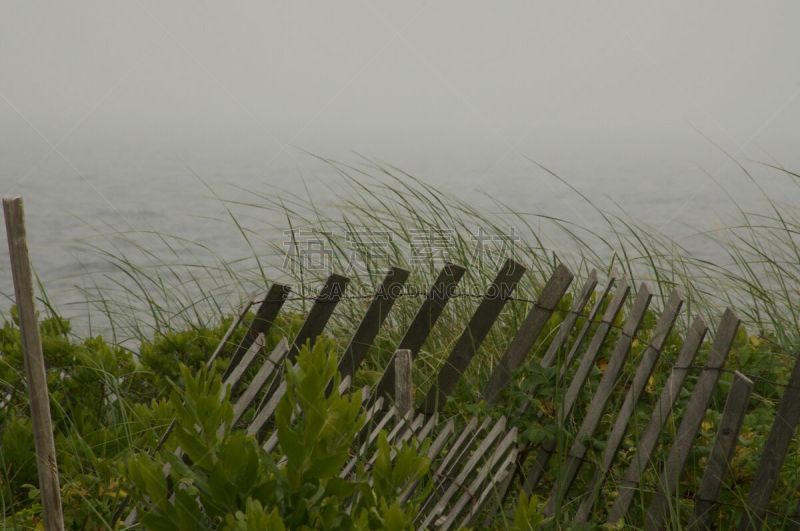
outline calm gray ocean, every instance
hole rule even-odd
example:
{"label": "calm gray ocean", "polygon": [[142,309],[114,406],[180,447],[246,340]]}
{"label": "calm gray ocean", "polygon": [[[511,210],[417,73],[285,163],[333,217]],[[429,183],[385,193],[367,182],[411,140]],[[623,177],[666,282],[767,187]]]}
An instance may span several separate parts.
{"label": "calm gray ocean", "polygon": [[[167,234],[201,244],[229,261],[252,253],[230,217],[228,208],[251,233],[251,242],[263,255],[264,263],[278,266],[284,261],[280,251],[268,248],[267,242],[282,247],[288,220],[277,210],[253,208],[242,203],[265,204],[267,199],[288,199],[292,193],[312,199],[318,209],[334,217],[342,215],[333,194],[344,190],[344,179],[327,165],[307,155],[297,155],[294,166],[272,167],[265,164],[214,160],[190,163],[165,153],[146,159],[129,157],[122,151],[73,156],[69,163],[56,156],[36,166],[5,164],[2,176],[2,193],[24,195],[30,248],[36,270],[56,305],[69,316],[73,303],[86,299],[81,290],[125,279],[96,248],[143,263],[150,260],[135,247],[140,244],[161,254],[170,264],[213,262],[211,252],[202,251],[197,245],[169,239],[173,249],[168,249],[159,235]],[[566,159],[553,170],[602,208],[625,213],[638,225],[672,236],[693,255],[717,261],[725,261],[724,252],[696,234],[737,223],[737,209],[768,213],[768,206],[757,187],[733,164],[713,175],[688,163],[663,161],[642,173],[640,164],[600,164],[595,172],[586,162],[578,170]],[[518,212],[555,216],[595,230],[603,230],[596,212],[579,194],[524,157],[514,162],[497,165],[477,163],[419,163],[405,169],[448,194],[469,202],[489,214],[504,212],[498,203]],[[800,188],[788,176],[761,166],[758,181],[768,195],[785,204],[800,204]],[[0,293],[12,293],[6,245],[0,251]],[[568,242],[540,223],[543,238],[551,236],[553,247],[569,246]]]}

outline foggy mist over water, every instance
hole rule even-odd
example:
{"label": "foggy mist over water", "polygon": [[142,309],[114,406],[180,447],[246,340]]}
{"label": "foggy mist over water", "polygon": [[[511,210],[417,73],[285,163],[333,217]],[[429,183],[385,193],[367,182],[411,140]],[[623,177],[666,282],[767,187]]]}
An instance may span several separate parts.
{"label": "foggy mist over water", "polygon": [[[489,210],[497,209],[494,199],[522,212],[538,212],[591,224],[597,221],[580,197],[532,161],[551,170],[607,209],[616,205],[642,224],[676,238],[694,253],[714,253],[689,235],[734,223],[736,212],[729,193],[744,208],[756,212],[766,209],[758,190],[732,158],[752,172],[774,199],[797,205],[800,188],[786,176],[758,163],[800,170],[800,5],[794,2],[482,3],[480,2],[192,3],[192,2],[80,2],[67,4],[5,2],[0,20],[0,191],[3,195],[24,195],[33,263],[56,301],[69,299],[67,286],[79,283],[83,269],[75,256],[86,240],[99,243],[99,234],[111,231],[159,231],[203,242],[225,257],[234,258],[249,253],[216,195],[235,201],[252,201],[246,189],[278,197],[284,192],[309,194],[318,207],[333,211],[330,189],[339,189],[342,178],[310,154],[361,165],[360,156],[385,161],[445,191]],[[103,268],[102,260],[80,251],[88,270]],[[11,292],[9,270],[0,267],[0,292]],[[239,208],[243,222],[268,213]],[[7,264],[6,246],[0,251],[0,262]]]}

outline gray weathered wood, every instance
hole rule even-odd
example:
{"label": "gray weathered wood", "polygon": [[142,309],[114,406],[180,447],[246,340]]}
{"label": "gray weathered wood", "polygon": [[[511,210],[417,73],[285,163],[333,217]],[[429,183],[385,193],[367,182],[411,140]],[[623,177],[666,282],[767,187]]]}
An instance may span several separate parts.
{"label": "gray weathered wood", "polygon": [[[621,310],[631,287],[625,278],[620,285],[617,289],[611,301],[607,307],[587,349],[583,355],[580,363],[568,387],[563,401],[559,408],[556,421],[560,427],[570,415],[579,396],[580,392],[596,362],[597,357],[610,331],[616,317]],[[531,493],[545,473],[550,458],[555,450],[556,442],[552,439],[546,439],[540,447],[536,458],[525,474],[524,488],[526,492]]]}
{"label": "gray weathered wood", "polygon": [[[455,425],[454,421],[451,417],[439,428],[439,432],[429,448],[427,454],[428,459],[432,461],[437,458],[439,454],[444,448],[451,435],[454,433]],[[419,482],[417,481],[407,487],[405,491],[399,496],[399,502],[402,504],[406,503],[410,498],[414,492]],[[438,416],[435,414],[433,418]]]}
{"label": "gray weathered wood", "polygon": [[[490,495],[493,494],[498,503],[502,503],[505,495],[505,490],[501,490],[502,485],[504,485],[506,478],[512,475],[515,469],[519,453],[519,445],[513,451],[509,453],[506,459],[498,468],[496,472],[477,500],[473,505],[465,519],[460,524],[459,529],[468,528],[475,528],[474,523],[475,519],[480,513],[486,505],[487,501],[490,500]],[[484,529],[490,527],[494,515],[490,515],[485,521]]]}
{"label": "gray weathered wood", "polygon": [[713,448],[709,458],[698,490],[695,496],[695,512],[693,521],[689,528],[696,529],[710,529],[714,508],[725,477],[728,473],[733,455],[738,439],[739,433],[747,408],[753,385],[752,381],[737,371],[734,375],[733,381],[726,400],[722,417]]}
{"label": "gray weathered wood", "polygon": [[[397,409],[392,405],[373,427],[366,439],[355,454],[339,474],[341,478],[347,477],[357,464],[360,459],[366,454],[380,434],[391,420],[397,416]],[[376,412],[381,411],[376,409]]]}
{"label": "gray weathered wood", "polygon": [[443,407],[452,392],[485,338],[525,271],[524,267],[509,258],[503,266],[490,286],[465,329],[451,351],[449,356],[440,369],[436,381],[427,394],[422,410],[429,415]]}
{"label": "gray weathered wood", "polygon": [[611,275],[603,290],[598,296],[592,308],[566,356],[564,361],[560,368],[560,377],[564,376],[575,359],[586,337],[594,325],[606,298],[611,292],[616,283],[619,279]]}
{"label": "gray weathered wood", "polygon": [[[510,460],[515,459],[517,453],[516,448],[517,428],[512,428],[503,438],[498,444],[487,461],[470,484],[452,506],[443,522],[437,526],[439,529],[446,530],[452,528],[455,522],[467,506],[469,502],[474,501],[475,497],[480,490],[483,484],[490,476],[492,471],[498,463],[505,464]],[[477,500],[477,506],[481,500]],[[473,515],[468,514],[467,518]]]}
{"label": "gray weathered wood", "polygon": [[242,357],[249,349],[255,339],[261,334],[266,336],[291,291],[291,287],[276,283],[271,286],[260,305],[253,320],[241,341],[232,354],[226,371],[226,375],[232,371],[240,362]]}
{"label": "gray weathered wood", "polygon": [[574,299],[568,313],[559,325],[559,330],[540,361],[540,365],[544,367],[549,367],[555,362],[559,350],[567,340],[579,317],[588,303],[598,283],[596,270],[592,270],[589,274],[588,278],[581,291]]}
{"label": "gray weathered wood", "polygon": [[418,441],[422,441],[430,435],[439,422],[439,417],[438,413],[429,417],[428,421],[419,432],[414,435]]}
{"label": "gray weathered wood", "polygon": [[252,379],[245,390],[236,400],[234,407],[234,423],[238,421],[246,410],[251,406],[257,395],[268,381],[269,377],[278,372],[277,370],[287,354],[289,349],[287,338],[283,338],[264,362]]}
{"label": "gray weathered wood", "polygon": [[234,366],[229,367],[229,370],[223,380],[224,384],[231,387],[231,394],[234,395],[245,374],[263,348],[266,340],[264,334],[259,334],[250,345],[247,350],[240,358],[239,362]]}
{"label": "gray weathered wood", "polygon": [[502,390],[507,386],[511,379],[513,373],[523,362],[541,333],[567,289],[573,278],[572,273],[562,264],[557,267],[550,279],[544,287],[538,299],[517,332],[508,349],[492,372],[484,394],[487,402],[492,403],[498,399]]}
{"label": "gray weathered wood", "polygon": [[648,508],[645,525],[646,529],[662,529],[667,513],[669,498],[676,492],[681,474],[693,443],[699,430],[738,328],[741,320],[728,308],[723,316],[714,339],[709,357],[697,381],[685,410],[654,495]]}
{"label": "gray weathered wood", "polygon": [[505,431],[506,423],[506,417],[501,417],[475,450],[454,480],[423,519],[420,525],[421,528],[428,528],[434,519],[440,516],[452,498],[465,483],[468,478],[488,450]]}
{"label": "gray weathered wood", "polygon": [[630,290],[630,284],[624,278],[621,284],[617,289],[613,298],[609,304],[582,359],[580,364],[572,378],[565,394],[563,405],[560,409],[560,421],[562,422],[570,415],[580,393],[592,369],[595,365],[600,351],[606,340],[616,318],[622,308]]}
{"label": "gray weathered wood", "polygon": [[[592,293],[597,284],[596,271],[592,270],[588,280],[579,296],[573,303],[568,316],[562,321],[558,333],[540,362],[541,367],[548,368],[555,362],[558,351],[566,341],[585,306],[591,298]],[[617,279],[611,278],[602,294],[591,310],[587,319],[580,331],[568,354],[561,364],[559,372],[559,382],[564,377],[576,354],[578,349],[591,326],[601,306],[603,300]],[[531,405],[531,398],[521,404],[517,410],[520,415],[524,414]],[[536,393],[538,386],[533,386],[528,393],[532,396]]]}
{"label": "gray weathered wood", "polygon": [[281,381],[275,380],[275,385],[268,390],[266,399],[246,430],[247,435],[255,436],[258,440],[262,440],[266,434],[266,429],[287,389],[285,380]]}
{"label": "gray weathered wood", "polygon": [[573,520],[577,522],[587,522],[595,502],[610,470],[625,435],[636,406],[658,361],[660,354],[676,320],[683,302],[677,291],[673,290],[656,324],[650,341],[642,356],[624,401],[617,415],[617,419],[606,442],[603,454],[594,475],[586,489],[586,493]]}
{"label": "gray weathered wood", "polygon": [[452,473],[458,462],[466,453],[481,432],[487,429],[492,420],[488,417],[483,420],[479,426],[477,417],[472,417],[468,423],[464,426],[445,457],[439,465],[433,476],[440,480],[439,486],[446,485],[449,481]]}
{"label": "gray weathered wood", "polygon": [[322,288],[292,344],[287,358],[291,363],[295,361],[300,348],[307,344],[312,348],[317,337],[321,334],[341,299],[349,282],[349,278],[336,274],[332,274],[328,278]]}
{"label": "gray weathered wood", "polygon": [[[286,358],[292,364],[296,361],[300,348],[307,346],[312,349],[317,337],[321,334],[341,299],[349,282],[349,278],[336,274],[332,274],[327,279],[304,321],[290,346]],[[285,382],[275,379],[266,393],[259,407],[259,412],[252,423],[248,428],[248,433],[255,433],[260,441],[265,436],[274,411],[285,391]]]}
{"label": "gray weathered wood", "polygon": [[46,372],[40,335],[26,234],[23,202],[20,197],[3,199],[4,212],[11,268],[15,294],[15,301],[18,310],[26,376],[30,403],[38,479],[45,525],[47,530],[64,530],[64,523],[60,493],[58,469],[51,416]]}
{"label": "gray weathered wood", "polygon": [[800,419],[800,357],[798,357],[783,396],[778,406],[773,424],[763,449],[747,500],[747,512],[743,516],[739,524],[739,530],[759,529],[763,526],[768,507],[790,444]]}
{"label": "gray weathered wood", "polygon": [[209,359],[207,363],[209,365],[224,353],[225,348],[229,345],[232,336],[244,321],[251,308],[255,304],[256,300],[255,298],[250,298],[241,306],[234,319],[231,323]]}
{"label": "gray weathered wood", "polygon": [[590,402],[588,410],[581,424],[569,451],[569,455],[564,473],[560,473],[545,509],[545,516],[551,516],[563,497],[567,495],[572,484],[579,471],[588,450],[584,444],[584,440],[594,436],[595,431],[604,413],[628,356],[634,338],[640,326],[652,297],[645,284],[641,284],[632,307],[610,357],[606,368],[594,394]]}
{"label": "gray weathered wood", "polygon": [[645,469],[650,463],[652,454],[658,442],[661,431],[671,416],[672,409],[679,395],[692,364],[701,346],[707,331],[704,321],[698,316],[694,320],[689,330],[670,374],[659,397],[649,421],[639,440],[635,453],[619,485],[619,490],[617,498],[608,515],[607,523],[617,523],[625,516],[635,495],[643,473]]}
{"label": "gray weathered wood", "polygon": [[364,316],[344,352],[339,365],[339,372],[343,377],[348,375],[353,376],[364,360],[386,318],[398,297],[402,294],[403,287],[409,275],[409,271],[396,267],[391,267],[384,278],[382,283],[376,291]]}
{"label": "gray weathered wood", "polygon": [[[442,269],[427,294],[425,300],[413,319],[397,348],[410,350],[415,358],[427,338],[465,272],[465,268],[448,262]],[[394,365],[390,360],[377,386],[375,396],[392,397],[395,387],[394,376]]]}
{"label": "gray weathered wood", "polygon": [[395,374],[395,405],[401,417],[404,417],[411,412],[413,405],[413,390],[412,367],[412,355],[410,350],[406,349],[396,351],[394,356]]}

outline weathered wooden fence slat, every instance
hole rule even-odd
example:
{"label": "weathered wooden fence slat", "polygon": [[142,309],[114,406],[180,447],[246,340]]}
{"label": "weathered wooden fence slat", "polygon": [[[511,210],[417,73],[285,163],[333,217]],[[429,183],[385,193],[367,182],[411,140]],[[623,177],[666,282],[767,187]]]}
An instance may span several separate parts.
{"label": "weathered wooden fence slat", "polygon": [[655,325],[654,331],[650,341],[642,356],[633,379],[609,436],[606,441],[604,450],[596,471],[587,488],[586,493],[574,517],[573,522],[584,522],[588,521],[597,498],[610,470],[634,413],[635,408],[655,367],[668,336],[676,321],[683,302],[677,291],[674,289]]}
{"label": "weathered wooden fence slat", "polygon": [[609,304],[576,371],[573,375],[564,397],[563,404],[559,411],[559,422],[563,423],[565,419],[571,415],[573,409],[591,371],[595,365],[599,354],[612,328],[614,322],[619,314],[630,291],[630,284],[624,278],[616,291],[614,297]]}
{"label": "weathered wooden fence slat", "polygon": [[698,490],[695,496],[695,512],[693,521],[689,527],[693,529],[702,529],[711,528],[710,524],[716,504],[724,479],[729,472],[730,464],[738,439],[739,433],[744,419],[753,385],[752,381],[737,371],[728,394],[712,452],[709,458]]}
{"label": "weathered wooden fence slat", "polygon": [[[399,344],[396,350],[410,350],[415,358],[429,335],[465,272],[465,268],[449,262],[444,266],[426,295],[426,299],[420,307]],[[390,360],[377,386],[375,396],[392,397],[395,388],[393,360]]]}
{"label": "weathered wooden fence slat", "polygon": [[[207,362],[209,365],[224,353],[225,349],[230,346],[232,336],[243,323],[249,312],[256,302],[256,297],[251,297],[242,305],[221,339],[214,351],[212,353]],[[233,365],[229,360],[228,371]],[[240,347],[238,344],[236,348]]]}
{"label": "weathered wooden fence slat", "polygon": [[747,499],[747,512],[743,515],[739,525],[739,531],[762,528],[772,494],[776,486],[781,467],[784,461],[791,441],[800,420],[800,356],[798,356],[783,396],[778,406],[773,424],[764,447]]}
{"label": "weathered wooden fence slat", "polygon": [[491,419],[487,417],[478,426],[478,417],[473,417],[464,427],[433,475],[439,480],[437,487],[441,492],[449,485],[453,478],[453,472],[463,460],[474,442],[477,441],[480,434],[485,432],[491,423]]}
{"label": "weathered wooden fence slat", "polygon": [[563,377],[576,358],[584,341],[594,325],[606,299],[618,280],[616,277],[612,276],[608,280],[603,290],[598,296],[592,308],[566,356],[566,357],[560,369],[560,377]]}
{"label": "weathered wooden fence slat", "polygon": [[[617,289],[602,318],[587,349],[582,356],[581,361],[566,391],[563,401],[558,410],[556,422],[560,428],[571,413],[578,399],[580,392],[596,362],[597,357],[610,331],[615,318],[621,310],[630,290],[630,284],[625,279]],[[552,439],[546,439],[539,448],[535,461],[528,469],[525,475],[524,489],[530,494],[545,474],[550,458],[556,449],[556,441]]]}
{"label": "weathered wooden fence slat", "polygon": [[223,377],[223,382],[226,386],[230,386],[232,395],[236,393],[241,382],[245,374],[265,345],[266,339],[263,334],[259,334],[250,344],[248,348],[240,358],[239,362],[235,366],[231,366],[229,373]]}
{"label": "weathered wooden fence slat", "polygon": [[[457,476],[452,482],[445,492],[437,499],[432,497],[428,500],[435,500],[435,505],[433,507],[421,521],[420,527],[425,528],[429,527],[434,519],[441,516],[451,498],[456,495],[458,491],[465,483],[467,479],[487,451],[504,432],[506,425],[506,418],[502,417],[495,424],[470,457]],[[424,514],[425,508],[423,506],[420,516]]]}
{"label": "weathered wooden fence slat", "polygon": [[317,337],[321,334],[341,299],[349,282],[349,278],[336,274],[332,274],[327,279],[296,336],[291,346],[287,359],[291,362],[295,361],[300,348],[307,344],[312,347]]}
{"label": "weathered wooden fence slat", "polygon": [[729,308],[724,313],[714,338],[709,356],[693,390],[684,412],[653,497],[648,508],[645,525],[646,529],[661,529],[667,514],[669,498],[677,489],[680,476],[704,417],[739,326],[740,320]]}
{"label": "weathered wooden fence slat", "polygon": [[[509,459],[514,459],[516,455],[516,448],[517,428],[512,428],[503,438],[498,444],[489,459],[476,475],[476,476],[470,484],[449,510],[446,517],[442,523],[438,525],[439,528],[445,530],[452,528],[455,522],[469,502],[476,501],[476,505],[480,503],[480,500],[475,500],[483,485],[490,476],[495,466],[503,460],[507,455]],[[471,517],[468,513],[467,518]]]}
{"label": "weathered wooden fence slat", "polygon": [[[568,314],[559,326],[559,331],[539,363],[542,368],[549,368],[555,360],[559,350],[569,336],[583,310],[588,303],[597,285],[597,271],[592,269],[580,293],[573,301]],[[498,500],[503,500],[516,476],[522,472],[521,468],[529,449],[525,448],[519,452],[522,456],[519,463],[507,474],[502,474],[501,483],[497,486]],[[579,333],[572,350],[576,351],[602,304],[602,300],[607,294],[614,283],[614,278],[607,285],[600,298],[591,310],[586,323]],[[523,414],[531,406],[531,398],[527,398],[518,408],[518,413]],[[531,396],[535,395],[538,386],[532,386],[529,393]],[[488,520],[484,525],[488,527],[492,524]]]}
{"label": "weathered wooden fence slat", "polygon": [[[455,424],[454,419],[449,418],[439,430],[439,432],[431,444],[427,453],[427,457],[433,462],[439,455],[442,451],[455,430]],[[404,503],[408,501],[413,494],[419,482],[417,481],[407,487],[407,489],[399,496],[400,503]]]}
{"label": "weathered wooden fence slat", "polygon": [[[301,348],[306,345],[312,348],[317,337],[321,335],[336,307],[341,300],[349,280],[348,278],[337,274],[332,274],[327,278],[304,321],[291,344],[286,358],[290,363],[294,363]],[[254,435],[261,441],[266,435],[266,430],[278,405],[286,390],[286,382],[275,378],[258,407],[258,412],[246,431],[250,435]]]}
{"label": "weathered wooden fence slat", "polygon": [[[539,363],[542,368],[548,368],[556,361],[556,357],[561,346],[568,340],[576,321],[591,297],[591,293],[597,285],[596,270],[592,270],[589,276],[589,280],[585,284],[580,294],[573,302],[568,314],[559,326],[559,330]],[[527,411],[531,404],[531,397],[530,398],[520,405],[517,412],[521,414]],[[530,396],[535,396],[538,389],[538,385],[534,385],[527,391]],[[562,367],[562,371],[567,371],[566,362]],[[584,327],[581,331],[582,333],[588,328]],[[576,344],[581,343],[579,339]]]}
{"label": "weathered wooden fence slat", "polygon": [[275,283],[270,288],[261,303],[254,318],[241,341],[231,355],[230,360],[226,374],[234,369],[240,362],[243,355],[250,349],[251,345],[260,334],[266,336],[273,324],[291,291],[291,287],[281,284]]}
{"label": "weathered wooden fence slat", "polygon": [[515,335],[509,347],[493,371],[487,384],[484,395],[487,402],[492,403],[496,401],[502,391],[509,383],[515,370],[523,363],[567,289],[573,278],[572,274],[564,265],[559,265],[543,289],[539,297]]}
{"label": "weathered wooden fence slat", "polygon": [[567,314],[560,324],[556,335],[543,356],[540,362],[541,367],[551,367],[556,360],[558,353],[562,346],[568,339],[578,319],[594,293],[598,282],[596,270],[592,270],[580,293],[575,297]]}
{"label": "weathered wooden fence slat", "polygon": [[[473,506],[466,518],[459,524],[459,529],[469,527],[473,527],[476,519],[484,509],[492,498],[499,504],[505,498],[506,492],[504,488],[506,478],[512,475],[514,472],[519,454],[519,445],[508,454],[505,460],[497,469],[489,484],[485,487],[480,496]],[[490,527],[492,520],[490,515],[484,527]]]}
{"label": "weathered wooden fence slat", "polygon": [[519,280],[525,272],[525,268],[509,258],[500,270],[481,301],[465,329],[459,338],[439,371],[436,380],[426,396],[422,409],[426,413],[430,414],[443,407],[500,313],[510,297]]}
{"label": "weathered wooden fence slat", "polygon": [[258,394],[266,384],[269,378],[279,372],[280,365],[288,354],[289,348],[288,340],[284,337],[273,350],[271,354],[264,361],[262,365],[249,383],[244,392],[235,400],[234,407],[234,423],[238,421],[246,410],[252,405]]}
{"label": "weathered wooden fence slat", "polygon": [[410,271],[396,267],[391,267],[385,276],[383,281],[376,291],[369,306],[344,352],[339,364],[339,371],[343,378],[348,375],[352,376],[361,365],[373,343],[383,323],[387,317],[395,302],[401,294]]}
{"label": "weathered wooden fence slat", "polygon": [[635,495],[645,468],[651,461],[652,454],[658,442],[662,430],[671,416],[671,412],[676,402],[694,360],[704,340],[707,330],[704,321],[698,316],[694,320],[688,332],[674,365],[655,406],[654,411],[645,429],[640,436],[635,453],[619,484],[619,490],[617,498],[608,515],[607,523],[617,523],[625,516]]}
{"label": "weathered wooden fence slat", "polygon": [[559,474],[545,510],[545,515],[549,516],[553,514],[562,497],[566,496],[583,462],[587,449],[583,442],[586,438],[593,437],[596,429],[611,397],[631,348],[632,342],[644,318],[652,296],[646,285],[642,284],[639,289],[632,307],[610,357],[606,368],[595,392],[590,402],[588,410],[582,422],[569,451],[565,471]]}

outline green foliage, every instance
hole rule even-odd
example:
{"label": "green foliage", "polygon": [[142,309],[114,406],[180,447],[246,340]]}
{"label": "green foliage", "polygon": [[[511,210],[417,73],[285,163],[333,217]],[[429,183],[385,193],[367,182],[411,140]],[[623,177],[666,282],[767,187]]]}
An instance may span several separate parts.
{"label": "green foliage", "polygon": [[408,529],[416,512],[413,503],[400,507],[397,501],[399,494],[412,483],[421,480],[428,471],[428,460],[409,444],[393,451],[383,435],[379,440],[377,460],[370,474],[362,472],[356,480],[339,478],[339,472],[349,458],[353,440],[365,422],[360,393],[343,395],[325,393],[330,381],[338,384],[336,357],[322,346],[300,350],[296,367],[286,367],[287,390],[276,411],[275,419],[281,453],[287,457],[281,462],[261,448],[254,438],[232,428],[232,407],[218,375],[202,369],[194,376],[186,366],[180,370],[184,389],[175,388],[169,401],[176,415],[175,438],[184,456],[165,450],[153,457],[141,452],[128,459],[128,476],[134,487],[134,499],[142,509],[141,522],[146,528],[159,530],[212,529],[222,526],[226,529]]}
{"label": "green foliage", "polygon": [[543,513],[544,508],[542,502],[535,496],[528,496],[524,491],[521,492],[515,509],[513,522],[509,528],[514,531],[534,531],[540,529],[545,521]]}
{"label": "green foliage", "polygon": [[[139,449],[153,447],[175,413],[165,398],[174,387],[171,382],[144,365],[130,350],[110,344],[98,336],[79,340],[71,336],[69,323],[57,316],[41,319],[40,326],[55,433],[65,518],[68,527],[76,529],[107,528],[116,507],[125,495],[125,460]],[[23,357],[15,307],[0,329],[0,384],[6,397],[0,412],[0,500],[6,522],[13,522],[15,526],[35,526],[40,520],[37,495],[31,497],[32,485],[39,484],[36,471]],[[228,321],[217,327],[203,330],[200,340],[189,343],[202,346],[202,355],[208,358],[224,332]],[[169,358],[170,346],[176,344],[175,336],[184,337],[186,333],[166,333],[147,344]]]}

